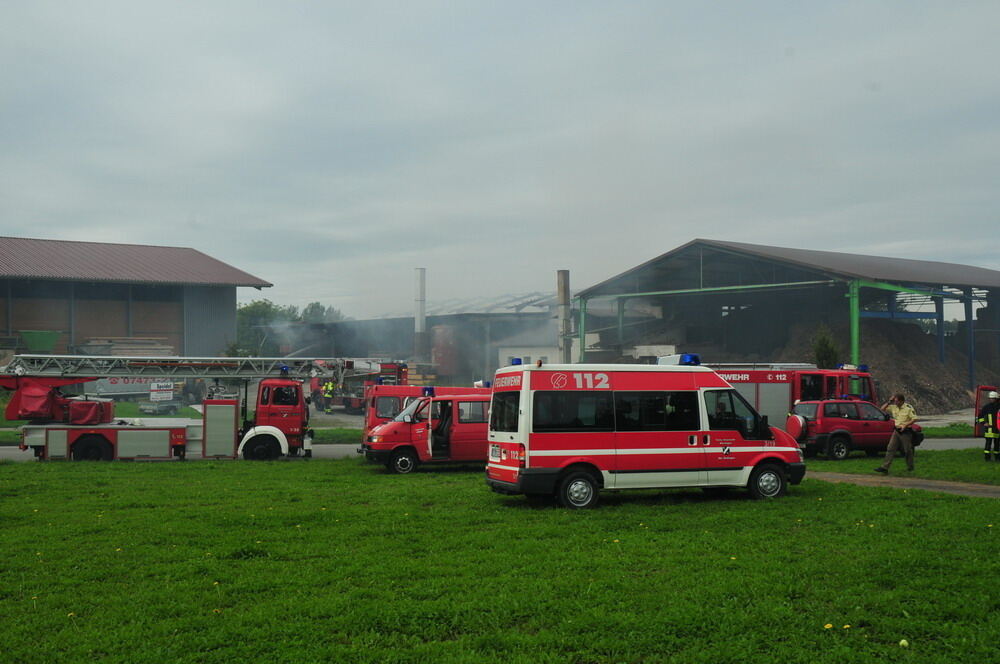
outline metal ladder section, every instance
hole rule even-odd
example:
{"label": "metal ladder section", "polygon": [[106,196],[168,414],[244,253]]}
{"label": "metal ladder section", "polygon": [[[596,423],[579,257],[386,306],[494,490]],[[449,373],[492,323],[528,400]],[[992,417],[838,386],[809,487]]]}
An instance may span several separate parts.
{"label": "metal ladder section", "polygon": [[50,376],[83,377],[144,376],[191,378],[260,378],[286,375],[291,378],[333,377],[339,382],[347,375],[370,372],[370,364],[380,362],[372,359],[317,358],[173,357],[97,356],[70,355],[15,355],[5,367],[0,367],[0,374],[20,376]]}

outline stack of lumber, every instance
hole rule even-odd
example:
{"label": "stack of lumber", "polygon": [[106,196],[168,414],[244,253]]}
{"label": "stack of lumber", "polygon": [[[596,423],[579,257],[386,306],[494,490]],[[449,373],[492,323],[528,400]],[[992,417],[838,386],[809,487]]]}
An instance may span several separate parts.
{"label": "stack of lumber", "polygon": [[96,337],[88,339],[86,343],[78,347],[80,352],[85,354],[135,357],[142,356],[175,356],[175,347],[166,344],[167,339],[163,337]]}

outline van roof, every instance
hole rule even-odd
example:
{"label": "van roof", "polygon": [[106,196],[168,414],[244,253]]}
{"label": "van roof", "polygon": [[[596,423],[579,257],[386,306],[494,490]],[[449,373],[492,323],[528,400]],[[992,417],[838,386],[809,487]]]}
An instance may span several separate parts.
{"label": "van roof", "polygon": [[648,372],[715,373],[714,369],[706,366],[696,365],[662,365],[640,364],[544,364],[540,367],[530,363],[530,365],[515,365],[499,368],[496,373],[503,373],[515,371],[560,371],[569,372],[573,371],[636,372]]}

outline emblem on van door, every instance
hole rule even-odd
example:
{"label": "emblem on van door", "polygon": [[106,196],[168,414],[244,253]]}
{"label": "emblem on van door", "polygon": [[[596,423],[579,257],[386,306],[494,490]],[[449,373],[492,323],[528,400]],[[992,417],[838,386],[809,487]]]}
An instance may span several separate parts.
{"label": "emblem on van door", "polygon": [[561,389],[567,386],[568,380],[568,376],[563,373],[557,373],[552,375],[552,384],[553,388],[557,389]]}

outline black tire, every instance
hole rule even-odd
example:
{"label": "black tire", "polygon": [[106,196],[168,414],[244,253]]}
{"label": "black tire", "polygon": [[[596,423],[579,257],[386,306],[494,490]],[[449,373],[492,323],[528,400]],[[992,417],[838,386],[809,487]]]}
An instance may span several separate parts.
{"label": "black tire", "polygon": [[827,447],[827,458],[833,460],[844,460],[849,456],[851,449],[849,438],[839,435],[831,438]]}
{"label": "black tire", "polygon": [[747,487],[750,494],[754,499],[761,500],[775,498],[785,494],[787,490],[787,479],[783,468],[777,464],[765,463],[755,468],[751,474]]}
{"label": "black tire", "polygon": [[269,435],[259,435],[252,438],[244,445],[243,452],[243,458],[247,460],[264,461],[277,459],[281,453],[280,445],[274,437]]}
{"label": "black tire", "polygon": [[111,461],[114,457],[114,449],[110,442],[101,436],[96,435],[83,436],[74,443],[72,447],[72,459],[75,461]]}
{"label": "black tire", "polygon": [[599,501],[599,482],[591,472],[581,470],[568,473],[560,482],[557,493],[558,500],[561,505],[570,509],[588,509],[596,507]]}
{"label": "black tire", "polygon": [[407,449],[395,451],[387,467],[392,472],[398,474],[408,474],[413,472],[419,464],[419,460],[413,450]]}

